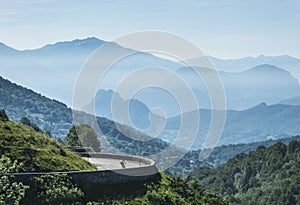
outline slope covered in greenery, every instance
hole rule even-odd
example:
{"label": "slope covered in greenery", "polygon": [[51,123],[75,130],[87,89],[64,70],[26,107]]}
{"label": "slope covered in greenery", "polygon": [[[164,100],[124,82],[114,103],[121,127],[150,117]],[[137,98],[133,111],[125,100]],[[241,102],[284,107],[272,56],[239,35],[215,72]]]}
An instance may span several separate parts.
{"label": "slope covered in greenery", "polygon": [[256,151],[253,151],[248,154],[240,154],[233,158],[223,165],[217,168],[200,168],[195,171],[194,174],[205,188],[226,198],[233,204],[270,204],[287,205],[300,204],[300,142],[295,140],[286,145],[280,142],[267,148],[263,146],[258,147]]}
{"label": "slope covered in greenery", "polygon": [[172,177],[162,174],[162,178],[160,182],[152,185],[148,186],[146,193],[141,196],[130,199],[125,199],[116,201],[115,200],[113,204],[121,205],[125,204],[138,205],[156,205],[160,204],[173,205],[202,205],[200,204],[207,205],[228,205],[228,202],[213,194],[207,193],[196,180],[192,180],[188,178]]}
{"label": "slope covered in greenery", "polygon": [[[64,140],[73,124],[72,110],[62,103],[55,100],[52,100],[24,87],[20,86],[0,77],[0,109],[4,109],[12,121],[18,122],[22,117],[26,116],[34,124],[38,125],[43,130],[49,130],[54,138],[60,138]],[[143,141],[133,140],[131,138],[138,139],[141,137],[149,137],[142,133],[137,131],[136,130],[125,125],[122,125],[122,132],[117,129],[115,122],[108,120],[105,118],[97,118],[99,126],[102,132],[97,135],[104,134],[106,139],[109,143],[109,147],[104,145],[106,144],[101,142],[101,152],[111,152],[110,147],[114,147],[119,150],[128,154],[139,155],[147,155],[158,152],[166,148],[168,144],[156,138],[147,142]],[[81,113],[83,118],[90,117],[87,114]]]}
{"label": "slope covered in greenery", "polygon": [[23,171],[28,172],[61,171],[90,170],[96,169],[86,161],[81,158],[76,154],[65,149],[54,140],[49,138],[38,132],[35,132],[31,127],[9,121],[4,120],[0,120],[0,156],[4,155],[12,160],[16,160],[24,164]]}
{"label": "slope covered in greenery", "polygon": [[176,164],[172,167],[167,170],[169,172],[176,175],[184,176],[188,176],[192,172],[194,168],[201,167],[217,167],[225,163],[237,155],[243,153],[247,154],[248,153],[256,150],[259,146],[263,146],[268,147],[275,144],[279,142],[286,144],[293,140],[300,140],[300,136],[295,136],[276,140],[272,140],[256,142],[248,144],[239,144],[223,145],[215,148],[211,154],[206,160],[202,161],[199,160],[199,155],[201,150],[194,151],[190,151]]}
{"label": "slope covered in greenery", "polygon": [[31,90],[13,83],[5,79],[0,76],[0,109],[4,109],[12,121],[18,122],[21,118],[25,116],[29,118],[31,122],[36,124],[42,129],[51,131],[52,135],[56,137],[66,136],[72,124],[72,113],[71,109],[64,104],[55,100],[52,100],[35,92]]}

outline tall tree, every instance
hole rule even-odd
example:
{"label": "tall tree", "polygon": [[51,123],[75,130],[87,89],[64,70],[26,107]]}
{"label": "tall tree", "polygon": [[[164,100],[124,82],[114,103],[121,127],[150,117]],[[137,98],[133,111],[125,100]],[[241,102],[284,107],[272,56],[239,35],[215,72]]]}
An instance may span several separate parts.
{"label": "tall tree", "polygon": [[93,128],[88,125],[84,124],[80,124],[82,125],[73,125],[70,130],[66,138],[66,145],[69,146],[78,146],[91,147],[94,151],[99,152],[100,152],[100,142],[97,137],[97,135],[93,129]]}

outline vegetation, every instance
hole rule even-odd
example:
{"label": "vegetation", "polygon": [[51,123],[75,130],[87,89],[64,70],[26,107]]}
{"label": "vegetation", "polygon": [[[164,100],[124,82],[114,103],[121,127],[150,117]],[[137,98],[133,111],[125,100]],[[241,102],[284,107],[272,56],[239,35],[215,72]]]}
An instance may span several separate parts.
{"label": "vegetation", "polygon": [[175,165],[167,170],[167,172],[175,175],[186,176],[190,175],[194,168],[201,167],[217,167],[225,163],[237,155],[243,153],[248,153],[256,150],[259,146],[263,146],[268,147],[275,144],[279,142],[286,144],[294,140],[300,140],[300,136],[295,136],[293,137],[285,138],[276,140],[272,140],[257,142],[252,143],[248,144],[223,145],[215,148],[211,154],[206,160],[202,161],[199,160],[199,156],[200,150],[190,151]]}
{"label": "vegetation", "polygon": [[55,175],[43,175],[39,177],[36,177],[33,179],[35,192],[34,196],[36,199],[31,198],[29,202],[32,204],[33,200],[35,204],[60,205],[66,205],[83,204],[84,200],[84,193],[75,185],[71,182],[70,178],[65,174],[59,174]]}
{"label": "vegetation", "polygon": [[22,117],[27,116],[32,123],[37,125],[43,130],[50,130],[54,137],[61,137],[66,136],[72,124],[72,110],[62,103],[55,100],[49,99],[33,91],[13,83],[0,77],[0,108],[3,108],[11,119],[17,123]]}
{"label": "vegetation", "polygon": [[63,148],[56,141],[45,136],[41,133],[35,132],[33,128],[9,121],[0,121],[0,154],[10,158],[12,160],[18,160],[18,162],[24,164],[22,171],[27,172],[34,172],[57,171],[80,170],[93,170],[96,169],[86,161],[82,159],[76,154]]}
{"label": "vegetation", "polygon": [[80,124],[82,125],[73,125],[68,134],[66,138],[66,143],[64,143],[68,146],[78,146],[91,147],[94,151],[99,152],[100,152],[100,142],[97,137],[97,135],[93,129],[93,128],[88,125],[84,124]]}
{"label": "vegetation", "polygon": [[[13,83],[0,77],[0,96],[5,96],[0,98],[0,108],[4,108],[11,120],[17,122],[26,115],[31,125],[35,124],[42,130],[49,130],[52,136],[59,141],[66,141],[65,138],[73,125],[72,110],[62,103],[55,100],[49,99],[33,91]],[[102,118],[97,118],[101,130],[105,136],[105,139],[109,142],[110,146],[101,145],[101,151],[106,152],[115,152],[111,149],[111,145],[118,150],[129,154],[146,156],[150,154],[159,152],[169,146],[168,143],[158,139],[153,139],[146,142],[142,142],[134,139],[138,139],[140,137],[149,137],[144,134],[133,129],[127,126],[122,125],[122,132],[117,129],[115,122]],[[89,116],[86,114],[82,113],[85,117]],[[82,124],[86,123],[83,120]]]}
{"label": "vegetation", "polygon": [[5,110],[1,109],[0,110],[0,120],[3,121],[8,121],[9,119],[5,112]]}
{"label": "vegetation", "polygon": [[[143,133],[136,130],[125,125],[118,124],[112,121],[108,120],[104,118],[99,118],[98,116],[97,120],[100,128],[105,138],[109,143],[113,147],[118,150],[127,154],[142,156],[148,156],[160,152],[165,149],[169,146],[169,144],[159,139],[149,137]],[[108,148],[107,152],[114,152]]]}
{"label": "vegetation", "polygon": [[17,182],[13,182],[13,178],[15,178],[9,173],[17,173],[20,169],[22,165],[17,163],[17,161],[12,162],[9,158],[2,156],[1,155],[0,162],[0,203],[1,205],[12,204],[19,204],[22,199],[24,198],[26,189],[30,188],[29,187],[22,184],[23,183]]}
{"label": "vegetation", "polygon": [[192,205],[204,204],[207,205],[215,205],[228,204],[228,203],[215,195],[206,193],[206,192],[195,179],[191,180],[188,178],[172,177],[162,174],[162,179],[160,183],[150,185],[145,195],[141,197],[133,198],[135,199],[116,201],[115,204],[119,204],[146,205],[150,204],[153,205],[161,204],[176,205],[183,205],[181,204]]}
{"label": "vegetation", "polygon": [[200,183],[210,191],[214,193],[218,193],[227,199],[233,204],[275,204],[286,205],[299,204],[300,202],[300,191],[299,187],[300,181],[300,145],[299,141],[293,140],[287,145],[280,142],[267,148],[263,146],[258,147],[256,151],[253,151],[248,154],[240,154],[235,157],[224,164],[217,168],[199,168],[193,173],[200,181]]}
{"label": "vegetation", "polygon": [[[33,204],[66,205],[64,204],[86,204],[95,205],[106,204],[121,205],[125,204],[140,205],[155,205],[159,204],[174,205],[180,205],[184,204],[189,205],[196,205],[200,204],[211,205],[225,205],[229,203],[212,194],[208,194],[195,179],[191,180],[188,178],[170,177],[162,173],[160,182],[154,182],[150,185],[146,185],[140,190],[130,185],[127,188],[130,194],[121,196],[113,192],[108,196],[101,194],[95,197],[99,199],[92,201],[88,200],[86,193],[82,192],[75,184],[71,182],[71,178],[68,176],[63,174],[53,175],[45,175],[32,179],[33,183],[30,192],[27,192],[22,204],[28,203]],[[106,188],[111,189],[108,187],[114,185],[106,185]],[[144,192],[144,188],[147,188],[146,192]]]}
{"label": "vegetation", "polygon": [[[175,177],[170,177],[163,175],[162,180],[147,187],[147,191],[120,199],[118,195],[115,199],[102,198],[93,203],[127,204],[227,204],[222,199],[208,193],[216,193],[221,197],[226,199],[233,204],[300,204],[300,191],[299,187],[300,181],[300,142],[293,140],[287,145],[280,142],[270,146],[276,141],[269,141],[247,145],[230,145],[217,148],[207,160],[203,162],[197,161],[199,151],[188,152],[184,158],[169,171],[176,174],[187,175],[194,170],[193,174],[199,182],[192,180]],[[95,169],[95,168],[75,154],[63,148],[54,140],[47,137],[37,130],[37,124],[43,130],[51,130],[53,136],[61,138],[70,132],[67,142],[71,144],[76,142],[75,127],[72,131],[72,110],[63,104],[54,100],[51,100],[25,88],[16,85],[0,77],[0,95],[5,97],[0,97],[0,107],[6,108],[10,118],[18,122],[20,118],[22,123],[12,123],[4,111],[0,109],[0,156],[2,156],[0,170],[1,189],[0,194],[0,203],[5,204],[18,204],[24,196],[26,186],[19,183],[15,183],[8,173],[17,171],[16,164],[20,163],[22,171],[28,172],[37,171],[58,171]],[[103,118],[97,118],[100,128],[109,144],[118,150],[129,154],[147,156],[168,148],[169,144],[158,139],[153,139],[127,126],[121,125]],[[34,180],[36,198],[44,203],[57,204],[64,203],[65,198],[87,202],[86,198],[68,176],[46,176]],[[283,127],[281,115],[276,116],[276,121],[272,121],[272,130],[258,123],[255,116],[260,116],[264,121],[264,112],[265,106],[261,105],[255,108],[243,112],[241,117],[238,112],[234,112],[235,119],[243,118],[247,130],[254,126],[264,129],[264,138],[271,132],[277,137],[274,126]],[[297,107],[288,107],[286,114],[293,117],[294,121],[282,130],[293,128],[293,132],[298,130],[298,123]],[[273,118],[272,113],[280,113],[283,107],[284,106],[271,106],[267,116]],[[108,152],[112,151],[110,147],[100,147]],[[231,134],[237,137],[241,135],[238,131]],[[250,133],[253,137],[257,136],[255,132]],[[232,120],[227,123],[235,125]],[[200,185],[204,186],[207,191],[203,190]],[[90,129],[86,127],[84,133]],[[77,138],[80,139],[79,135],[76,131]],[[196,168],[203,165],[207,167]],[[142,138],[149,141],[140,140]],[[27,120],[24,116],[28,116]]]}
{"label": "vegetation", "polygon": [[19,122],[24,125],[32,127],[35,131],[39,132],[43,132],[42,131],[38,126],[38,125],[35,124],[30,122],[30,120],[28,118],[24,116],[24,117],[21,118]]}

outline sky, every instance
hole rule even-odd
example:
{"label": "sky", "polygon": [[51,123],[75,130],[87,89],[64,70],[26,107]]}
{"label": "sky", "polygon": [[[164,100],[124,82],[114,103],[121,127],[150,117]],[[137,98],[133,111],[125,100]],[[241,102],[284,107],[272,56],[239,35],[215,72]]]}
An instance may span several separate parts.
{"label": "sky", "polygon": [[75,39],[80,39],[93,36],[104,40],[111,41],[119,36],[137,31],[154,30],[170,32],[186,38],[197,45],[207,54],[224,59],[263,55],[289,55],[300,58],[300,0],[288,0],[284,1],[276,0],[253,0],[249,1],[229,0],[174,0],[170,1],[154,0],[88,0],[82,1],[60,0],[0,0],[0,41],[18,50],[39,48],[46,44]]}

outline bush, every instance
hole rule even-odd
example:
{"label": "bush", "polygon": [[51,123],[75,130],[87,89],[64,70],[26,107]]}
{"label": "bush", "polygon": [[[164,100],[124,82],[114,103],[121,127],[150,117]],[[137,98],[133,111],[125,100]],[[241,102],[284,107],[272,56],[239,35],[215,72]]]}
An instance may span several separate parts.
{"label": "bush", "polygon": [[22,199],[24,198],[26,189],[30,188],[29,187],[17,182],[12,182],[13,180],[13,176],[8,173],[14,173],[18,172],[22,165],[23,164],[19,164],[15,161],[13,162],[8,158],[4,156],[3,155],[0,159],[0,203],[1,205],[12,204],[19,204]]}
{"label": "bush", "polygon": [[34,183],[37,188],[37,200],[42,204],[55,205],[82,204],[84,200],[84,193],[75,185],[71,182],[70,177],[65,174],[59,174],[55,175],[43,175],[39,177],[34,178]]}

